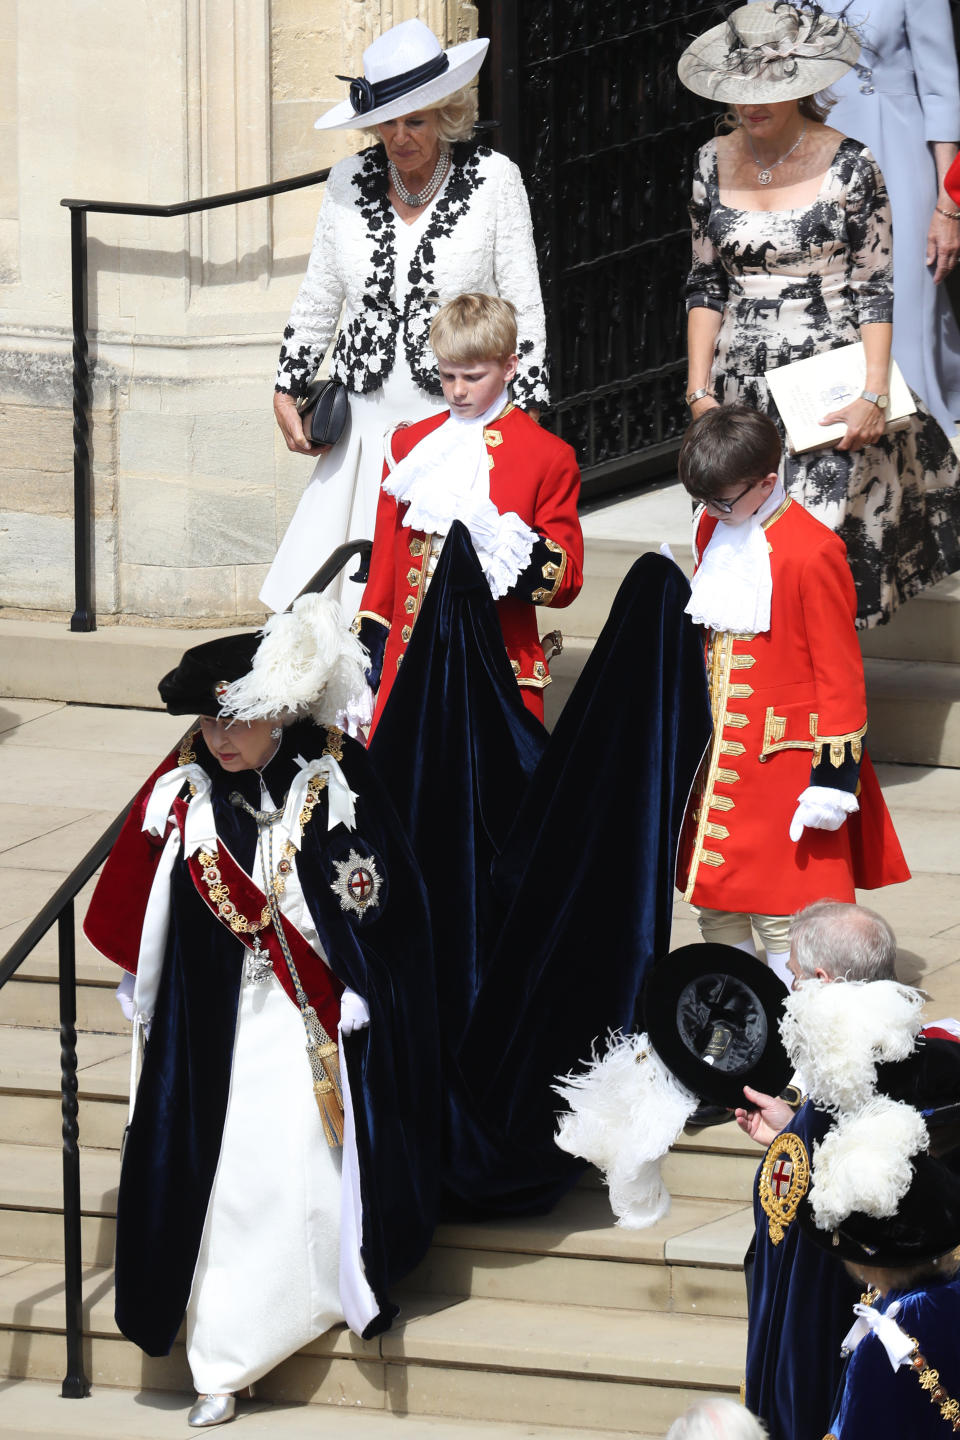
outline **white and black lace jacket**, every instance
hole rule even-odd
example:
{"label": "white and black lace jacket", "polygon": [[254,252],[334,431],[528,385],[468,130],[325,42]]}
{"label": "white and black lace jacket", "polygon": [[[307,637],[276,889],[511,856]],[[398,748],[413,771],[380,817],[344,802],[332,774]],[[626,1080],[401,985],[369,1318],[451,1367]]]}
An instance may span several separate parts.
{"label": "white and black lace jacket", "polygon": [[399,335],[416,384],[429,394],[440,395],[441,388],[428,338],[429,324],[440,305],[466,291],[493,293],[511,301],[517,309],[520,366],[513,384],[515,402],[525,408],[542,408],[549,402],[544,316],[528,200],[518,168],[503,155],[472,143],[454,145],[451,172],[410,264],[406,297],[401,314],[396,299],[395,212],[387,197],[388,180],[385,150],[379,144],[334,165],[327,183],[308,267],[283,335],[276,389],[297,397],[304,393],[329,344],[345,301],[343,324],[332,356],[331,373],[358,394],[380,388],[394,365]]}

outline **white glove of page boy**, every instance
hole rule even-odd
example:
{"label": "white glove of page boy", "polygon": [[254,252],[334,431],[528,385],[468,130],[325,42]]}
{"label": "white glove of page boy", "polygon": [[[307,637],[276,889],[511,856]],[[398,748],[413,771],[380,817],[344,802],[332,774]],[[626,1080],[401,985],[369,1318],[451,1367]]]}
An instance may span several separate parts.
{"label": "white glove of page boy", "polygon": [[789,838],[795,842],[799,841],[805,828],[832,831],[838,830],[849,815],[860,809],[856,796],[846,791],[820,786],[811,786],[804,790],[798,798],[798,805],[789,828]]}
{"label": "white glove of page boy", "polygon": [[340,1031],[343,1036],[348,1036],[361,1029],[368,1027],[370,1022],[370,1014],[368,1006],[363,998],[351,990],[345,989],[341,997],[340,1026]]}

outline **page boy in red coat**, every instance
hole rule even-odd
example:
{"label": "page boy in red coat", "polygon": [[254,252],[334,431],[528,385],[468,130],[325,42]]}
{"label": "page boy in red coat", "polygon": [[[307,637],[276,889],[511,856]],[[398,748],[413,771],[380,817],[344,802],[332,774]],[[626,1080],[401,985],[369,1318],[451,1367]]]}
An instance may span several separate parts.
{"label": "page boy in red coat", "polygon": [[538,719],[543,720],[543,690],[551,681],[538,633],[536,606],[566,607],[582,586],[583,541],[577,511],[580,477],[574,450],[511,403],[508,388],[518,366],[516,315],[511,303],[488,295],[467,293],[442,306],[429,330],[449,411],[394,430],[389,436],[368,579],[354,627],[371,654],[371,685],[379,690],[371,730],[376,726],[409,641],[446,534],[455,520],[465,523],[497,605],[504,642],[524,703]]}
{"label": "page boy in red coat", "polygon": [[864,745],[867,717],[863,667],[854,624],[856,599],[843,541],[786,495],[778,477],[781,449],[778,432],[768,417],[741,405],[709,409],[688,428],[679,457],[680,481],[700,504],[694,516],[695,572],[687,612],[704,628],[714,735],[689,802],[679,854],[678,885],[696,908],[702,937],[752,951],[751,922],[766,952],[767,962],[790,987],[788,925],[792,913],[820,897],[853,902],[856,888],[876,888],[908,879],[909,872]]}

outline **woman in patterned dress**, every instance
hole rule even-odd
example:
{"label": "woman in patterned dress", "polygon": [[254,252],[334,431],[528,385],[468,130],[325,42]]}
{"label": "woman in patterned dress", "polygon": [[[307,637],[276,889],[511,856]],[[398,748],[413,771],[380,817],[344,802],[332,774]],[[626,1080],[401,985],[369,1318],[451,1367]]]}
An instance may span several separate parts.
{"label": "woman in patterned dress", "polygon": [[[528,201],[517,166],[471,139],[476,110],[474,95],[463,88],[479,69],[489,42],[480,40],[443,50],[429,29],[414,18],[388,30],[364,52],[364,77],[351,82],[350,97],[320,118],[319,128],[374,128],[381,142],[334,166],[327,183],[307,272],[284,332],[274,402],[276,418],[290,451],[322,455],[306,443],[296,407],[343,317],[329,372],[349,387],[350,412],[345,436],[316,466],[260,594],[270,609],[284,610],[334,547],[348,538],[372,538],[383,465],[385,432],[445,408],[428,336],[430,322],[441,305],[461,293],[475,291],[500,295],[514,304],[518,318],[520,367],[513,383],[513,400],[536,417],[548,400],[544,316]],[[349,616],[357,606],[363,587],[344,582],[341,596]]]}
{"label": "woman in patterned dress", "polygon": [[844,539],[857,591],[859,627],[885,622],[901,602],[960,568],[960,468],[943,431],[920,401],[907,429],[886,434],[884,415],[892,333],[892,248],[889,204],[882,176],[867,147],[824,124],[826,109],[812,97],[851,67],[859,45],[847,24],[814,8],[781,3],[744,6],[689,47],[680,61],[679,76],[689,89],[732,104],[736,128],[704,146],[696,157],[692,196],[693,262],[686,286],[688,314],[688,398],[694,418],[712,405],[740,401],[767,412],[784,431],[765,379],[766,370],[862,340],[867,360],[866,384],[861,396],[823,419],[846,424],[846,434],[836,445],[798,455],[785,454],[783,479],[789,493]]}

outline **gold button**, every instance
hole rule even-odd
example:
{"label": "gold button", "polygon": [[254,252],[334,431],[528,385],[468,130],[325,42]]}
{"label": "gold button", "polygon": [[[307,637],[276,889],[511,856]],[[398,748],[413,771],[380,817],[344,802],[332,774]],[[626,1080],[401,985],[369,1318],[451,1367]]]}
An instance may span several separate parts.
{"label": "gold button", "polygon": [[520,663],[516,660],[511,660],[511,666],[515,675],[520,675]]}
{"label": "gold button", "polygon": [[419,538],[414,538],[410,540],[409,549],[411,556],[416,557],[422,556],[424,549],[424,541]]}
{"label": "gold button", "polygon": [[405,609],[407,614],[412,615],[416,612],[416,597],[411,595],[405,598]]}
{"label": "gold button", "polygon": [[415,588],[419,585],[420,577],[420,570],[414,567],[411,567],[408,572],[407,579],[410,586]]}
{"label": "gold button", "polygon": [[402,628],[401,635],[402,641],[405,643],[409,642],[412,632],[412,627],[406,625]]}
{"label": "gold button", "polygon": [[403,659],[403,655],[402,653],[397,657],[396,666],[397,670],[399,670],[401,663]]}

